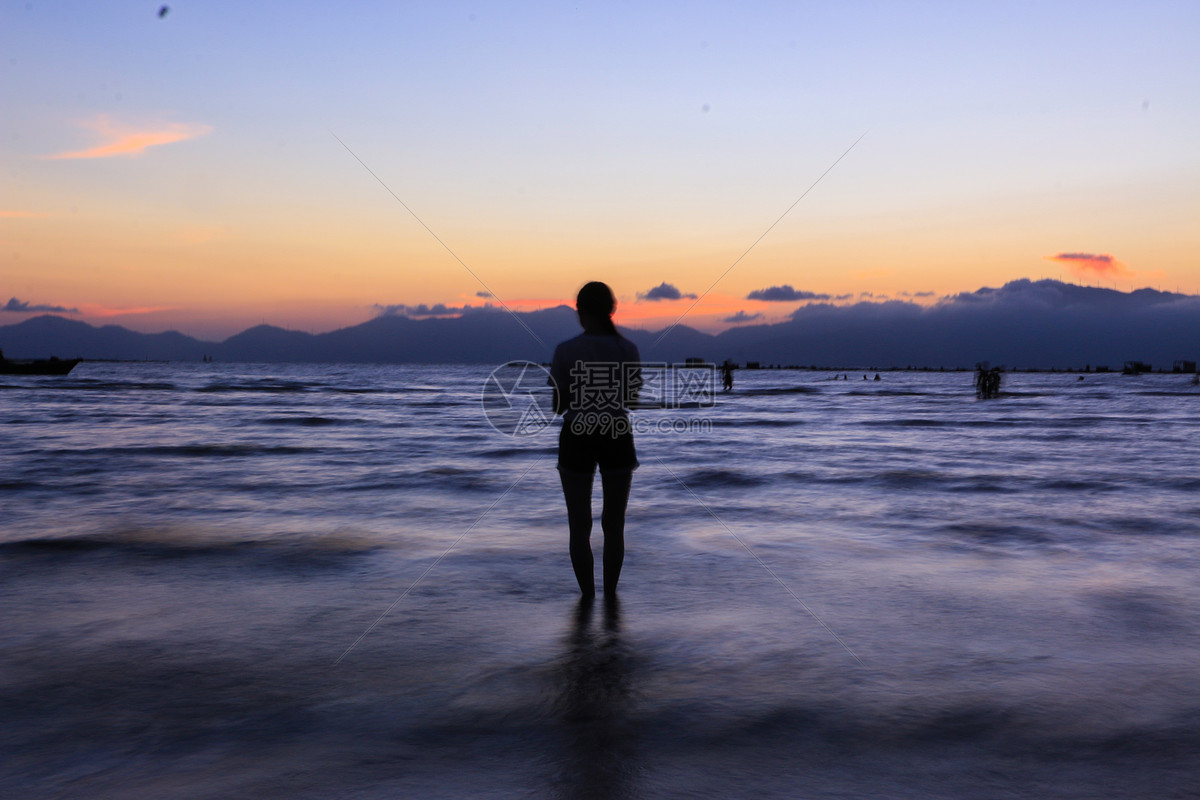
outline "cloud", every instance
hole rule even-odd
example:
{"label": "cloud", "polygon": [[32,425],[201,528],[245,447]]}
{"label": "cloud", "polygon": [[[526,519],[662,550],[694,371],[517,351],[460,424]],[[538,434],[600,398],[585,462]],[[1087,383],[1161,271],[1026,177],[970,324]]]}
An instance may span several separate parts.
{"label": "cloud", "polygon": [[652,288],[646,292],[636,294],[639,300],[652,301],[690,299],[696,299],[697,295],[689,293],[682,293],[678,288],[671,284],[664,282],[657,286]]}
{"label": "cloud", "polygon": [[102,143],[88,149],[47,155],[42,158],[53,160],[106,158],[120,156],[139,156],[151,147],[187,140],[208,134],[212,129],[210,125],[189,123],[163,123],[153,126],[139,128],[115,122],[107,115],[99,115],[91,120],[84,122],[82,126],[98,134],[103,139]]}
{"label": "cloud", "polygon": [[774,302],[788,302],[804,300],[827,300],[831,299],[830,295],[794,289],[792,286],[786,284],[779,286],[774,286],[749,292],[746,299]]}
{"label": "cloud", "polygon": [[0,311],[20,313],[44,313],[48,312],[59,313],[79,313],[78,309],[46,304],[32,304],[26,301],[20,301],[16,297],[12,297],[3,307],[0,307]]}
{"label": "cloud", "polygon": [[476,297],[484,299],[489,299],[493,298],[493,293],[486,291],[478,291],[474,293]]}
{"label": "cloud", "polygon": [[1050,256],[1045,259],[1066,265],[1069,271],[1078,277],[1086,278],[1093,277],[1129,277],[1134,275],[1133,271],[1109,254],[1099,254],[1076,252],[1065,252]]}
{"label": "cloud", "polygon": [[764,315],[761,313],[747,314],[744,310],[740,310],[732,315],[723,319],[724,322],[729,323],[738,323],[747,322],[762,318]]}
{"label": "cloud", "polygon": [[378,311],[379,316],[402,316],[411,318],[457,316],[474,311],[483,311],[492,309],[491,303],[480,307],[474,307],[469,304],[461,306],[447,306],[441,303],[429,305],[423,303],[417,305],[395,304],[390,305],[376,304],[372,307]]}

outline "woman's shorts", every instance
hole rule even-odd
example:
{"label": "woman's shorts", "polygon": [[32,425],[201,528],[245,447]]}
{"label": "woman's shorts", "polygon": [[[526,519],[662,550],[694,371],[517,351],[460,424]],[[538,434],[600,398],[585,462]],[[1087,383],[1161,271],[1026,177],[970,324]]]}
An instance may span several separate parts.
{"label": "woman's shorts", "polygon": [[559,439],[558,469],[562,471],[592,475],[598,465],[602,474],[625,471],[631,472],[639,466],[636,455],[632,433],[627,431],[615,436],[607,432],[574,433],[569,423],[563,423]]}

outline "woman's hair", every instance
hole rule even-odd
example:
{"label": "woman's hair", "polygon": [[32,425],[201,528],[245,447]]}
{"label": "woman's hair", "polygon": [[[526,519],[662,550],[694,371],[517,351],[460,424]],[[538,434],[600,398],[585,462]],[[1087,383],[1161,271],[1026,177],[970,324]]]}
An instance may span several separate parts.
{"label": "woman's hair", "polygon": [[611,319],[616,307],[616,300],[610,288],[602,282],[594,281],[586,284],[581,288],[577,296],[576,305],[577,311],[597,317],[606,322],[609,335],[620,335]]}

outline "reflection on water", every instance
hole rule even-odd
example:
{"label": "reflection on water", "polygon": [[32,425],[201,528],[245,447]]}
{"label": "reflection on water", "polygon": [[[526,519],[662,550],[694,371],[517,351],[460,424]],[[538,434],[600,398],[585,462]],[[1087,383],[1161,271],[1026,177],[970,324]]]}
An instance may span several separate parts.
{"label": "reflection on water", "polygon": [[573,800],[601,800],[637,797],[636,732],[630,718],[632,698],[630,654],[621,637],[620,601],[614,596],[603,600],[602,620],[597,628],[594,599],[581,599],[573,612],[562,661],[560,678],[562,691],[557,703],[563,727],[561,773],[558,784],[564,789],[559,796]]}

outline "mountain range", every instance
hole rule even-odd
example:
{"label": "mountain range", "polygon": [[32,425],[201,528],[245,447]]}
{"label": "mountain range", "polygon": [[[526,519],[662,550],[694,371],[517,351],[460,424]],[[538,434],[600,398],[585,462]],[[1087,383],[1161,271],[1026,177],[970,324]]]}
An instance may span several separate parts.
{"label": "mountain range", "polygon": [[[865,302],[850,305],[812,304],[799,307],[784,322],[737,326],[714,336],[680,324],[667,332],[621,329],[638,346],[644,361],[678,362],[690,357],[768,364],[872,368],[907,367],[970,367],[980,360],[1020,368],[1120,366],[1125,360],[1138,360],[1169,369],[1174,360],[1200,360],[1200,297],[1147,289],[1125,292],[1046,280],[1017,280],[1004,285],[946,297],[930,307],[903,301]],[[220,342],[202,341],[174,331],[146,335],[113,325],[98,327],[60,316],[44,315],[0,328],[0,348],[8,358],[69,357],[132,360],[200,360],[205,356],[233,362],[498,363],[519,359],[548,362],[555,344],[580,332],[574,309],[563,307],[513,314],[488,306],[448,318],[415,318],[387,313],[362,324],[316,335],[265,325],[256,326]]]}

